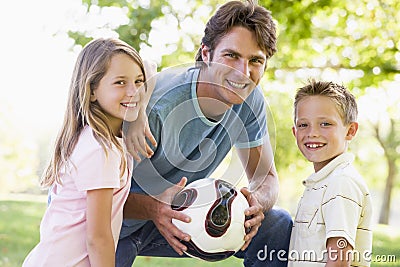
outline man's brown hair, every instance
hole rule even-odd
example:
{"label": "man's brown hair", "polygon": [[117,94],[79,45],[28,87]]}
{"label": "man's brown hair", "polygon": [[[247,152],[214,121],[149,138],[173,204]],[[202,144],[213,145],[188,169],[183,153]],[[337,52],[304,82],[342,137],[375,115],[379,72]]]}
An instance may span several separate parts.
{"label": "man's brown hair", "polygon": [[[273,56],[276,51],[276,27],[271,15],[270,11],[259,5],[254,0],[248,0],[244,2],[240,1],[231,1],[226,3],[219,8],[215,14],[211,17],[206,26],[202,40],[202,44],[208,47],[210,51],[210,58],[212,59],[214,50],[221,39],[230,31],[232,27],[241,26],[255,33],[258,46],[265,52],[267,59]],[[195,58],[197,62],[202,62],[201,47],[200,47]]]}

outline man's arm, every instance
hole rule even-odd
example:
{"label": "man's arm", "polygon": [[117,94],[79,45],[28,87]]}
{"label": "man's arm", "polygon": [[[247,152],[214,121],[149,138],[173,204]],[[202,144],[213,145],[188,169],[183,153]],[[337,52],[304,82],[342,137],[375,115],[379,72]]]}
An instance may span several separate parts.
{"label": "man's arm", "polygon": [[159,231],[178,254],[183,255],[183,250],[184,252],[187,248],[179,241],[182,240],[190,241],[190,236],[181,231],[172,223],[172,219],[176,219],[185,222],[190,222],[190,217],[179,211],[172,210],[170,203],[177,192],[178,192],[186,185],[187,179],[183,177],[180,182],[164,191],[162,194],[155,196],[151,196],[143,194],[134,193],[130,193],[124,207],[124,218],[129,219],[135,219],[152,220]]}
{"label": "man's arm", "polygon": [[152,218],[152,214],[155,214],[155,210],[157,209],[158,201],[157,199],[151,196],[144,194],[133,193],[129,193],[128,197],[125,203],[123,213],[124,211],[124,219],[130,219],[151,220]]}
{"label": "man's arm", "polygon": [[245,243],[241,249],[243,250],[247,248],[252,238],[256,235],[261,224],[264,218],[264,211],[271,210],[277,199],[279,188],[278,178],[274,163],[272,150],[269,139],[265,138],[264,143],[260,146],[247,149],[238,149],[238,154],[246,173],[249,183],[248,188],[242,188],[241,191],[247,198],[250,207],[245,211],[245,215],[251,218],[246,220],[245,225],[246,229],[250,227],[251,231],[245,235]]}
{"label": "man's arm", "polygon": [[251,193],[262,207],[264,211],[270,210],[277,201],[279,190],[279,185],[277,172],[275,166],[272,148],[268,138],[265,138],[264,143],[260,146],[247,149],[238,149],[238,154],[246,173],[249,184],[249,190]]}

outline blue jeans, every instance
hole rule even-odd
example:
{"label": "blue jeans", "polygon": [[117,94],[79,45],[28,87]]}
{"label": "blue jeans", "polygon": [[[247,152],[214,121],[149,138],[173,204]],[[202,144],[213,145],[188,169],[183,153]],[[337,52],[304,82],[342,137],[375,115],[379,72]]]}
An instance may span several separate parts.
{"label": "blue jeans", "polygon": [[[234,256],[244,259],[244,266],[248,267],[265,266],[283,267],[287,265],[287,260],[283,259],[287,257],[291,232],[293,223],[290,215],[285,211],[281,209],[273,209],[265,213],[265,218],[257,234],[252,240],[246,251],[238,251]],[[149,221],[140,229],[129,236],[119,240],[116,253],[116,267],[131,267],[137,255],[144,256],[173,257],[187,257],[186,255],[182,256],[176,253],[173,249],[159,232],[153,222]]]}

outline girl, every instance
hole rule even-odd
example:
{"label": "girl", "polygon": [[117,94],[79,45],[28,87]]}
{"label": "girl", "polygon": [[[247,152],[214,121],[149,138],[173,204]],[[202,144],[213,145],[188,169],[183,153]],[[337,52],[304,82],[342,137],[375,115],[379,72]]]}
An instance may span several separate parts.
{"label": "girl", "polygon": [[41,186],[51,186],[50,193],[51,201],[45,213],[40,226],[40,242],[30,253],[22,265],[28,267],[53,266],[115,266],[115,252],[123,216],[123,206],[129,193],[132,158],[126,151],[122,138],[122,127],[123,119],[130,122],[137,119],[139,110],[147,104],[143,91],[145,79],[144,65],[138,53],[128,44],[116,39],[97,39],[86,45],[78,56],[72,77],[67,108],[63,124],[56,143],[52,159],[41,180]]}

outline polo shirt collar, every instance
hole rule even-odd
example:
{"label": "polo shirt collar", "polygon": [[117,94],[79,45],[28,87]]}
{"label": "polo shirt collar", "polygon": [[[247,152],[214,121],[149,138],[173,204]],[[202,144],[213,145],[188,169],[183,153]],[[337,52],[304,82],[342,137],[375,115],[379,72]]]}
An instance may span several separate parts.
{"label": "polo shirt collar", "polygon": [[325,166],[320,170],[318,172],[314,173],[307,178],[307,179],[303,181],[303,185],[306,186],[311,186],[316,183],[326,178],[333,171],[340,165],[345,164],[351,164],[352,163],[354,159],[354,155],[346,152],[346,153],[341,154],[334,159]]}

